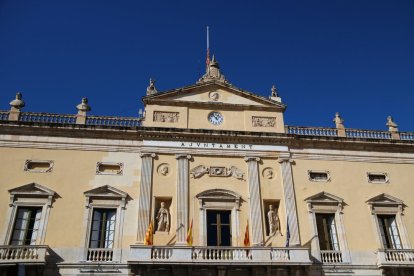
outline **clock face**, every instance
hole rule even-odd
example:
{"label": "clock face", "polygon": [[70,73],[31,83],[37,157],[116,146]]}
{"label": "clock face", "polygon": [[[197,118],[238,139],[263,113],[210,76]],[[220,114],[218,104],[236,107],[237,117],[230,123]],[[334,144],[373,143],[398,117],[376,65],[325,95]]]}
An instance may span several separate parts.
{"label": "clock face", "polygon": [[222,114],[216,111],[211,112],[208,116],[208,120],[213,124],[216,125],[220,125],[223,121],[224,118],[222,117],[224,116],[220,115]]}

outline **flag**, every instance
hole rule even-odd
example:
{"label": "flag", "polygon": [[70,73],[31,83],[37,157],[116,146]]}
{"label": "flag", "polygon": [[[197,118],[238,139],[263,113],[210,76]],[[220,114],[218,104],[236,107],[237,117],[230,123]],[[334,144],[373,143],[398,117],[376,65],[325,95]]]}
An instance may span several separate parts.
{"label": "flag", "polygon": [[145,237],[144,244],[147,245],[153,245],[153,222],[151,219],[151,222],[149,224]]}
{"label": "flag", "polygon": [[210,62],[210,58],[209,43],[209,28],[207,25],[207,50],[206,61],[206,65],[208,69]]}
{"label": "flag", "polygon": [[192,231],[193,224],[193,220],[191,220],[190,226],[189,226],[186,239],[187,243],[187,245],[192,246],[193,242]]}
{"label": "flag", "polygon": [[288,220],[287,218],[287,223],[286,238],[286,242],[285,247],[289,247],[290,233]]}
{"label": "flag", "polygon": [[250,246],[249,231],[249,225],[247,220],[246,230],[245,231],[244,242],[244,246]]}
{"label": "flag", "polygon": [[210,62],[210,55],[208,47],[207,49],[206,64],[207,68],[209,66]]}

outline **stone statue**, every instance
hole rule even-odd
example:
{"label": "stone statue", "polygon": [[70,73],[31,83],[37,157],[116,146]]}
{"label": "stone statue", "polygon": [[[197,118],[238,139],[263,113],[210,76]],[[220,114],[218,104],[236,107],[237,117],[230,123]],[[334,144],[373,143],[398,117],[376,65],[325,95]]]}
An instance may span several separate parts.
{"label": "stone statue", "polygon": [[269,205],[269,210],[267,214],[268,221],[269,227],[269,236],[275,235],[278,232],[280,232],[280,221],[276,211],[275,212],[274,207],[273,205]]}
{"label": "stone statue", "polygon": [[147,88],[146,94],[149,95],[157,94],[158,92],[155,86],[155,79],[154,81],[151,77],[150,82],[150,83],[148,87]]}
{"label": "stone statue", "polygon": [[169,212],[167,208],[165,208],[165,202],[161,202],[160,205],[160,209],[159,209],[156,217],[157,223],[157,231],[163,232],[167,232],[169,231],[170,223],[169,216]]}

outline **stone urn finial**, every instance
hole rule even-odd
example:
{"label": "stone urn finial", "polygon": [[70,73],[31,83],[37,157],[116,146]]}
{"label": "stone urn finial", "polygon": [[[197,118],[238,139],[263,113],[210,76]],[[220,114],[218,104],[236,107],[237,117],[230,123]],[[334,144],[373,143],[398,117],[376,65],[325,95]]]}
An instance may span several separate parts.
{"label": "stone urn finial", "polygon": [[146,94],[148,95],[152,95],[158,93],[158,92],[155,86],[155,80],[151,78],[150,77],[149,86],[147,88]]}
{"label": "stone urn finial", "polygon": [[76,106],[77,110],[78,110],[78,114],[83,113],[87,113],[85,112],[91,111],[91,107],[88,104],[88,99],[85,97],[83,97],[81,103]]}
{"label": "stone urn finial", "polygon": [[12,111],[19,111],[25,106],[25,102],[22,99],[22,94],[19,92],[16,93],[16,98],[10,102],[11,110]]}
{"label": "stone urn finial", "polygon": [[392,116],[388,116],[387,119],[386,127],[387,125],[388,127],[390,132],[398,132],[398,126],[393,120]]}

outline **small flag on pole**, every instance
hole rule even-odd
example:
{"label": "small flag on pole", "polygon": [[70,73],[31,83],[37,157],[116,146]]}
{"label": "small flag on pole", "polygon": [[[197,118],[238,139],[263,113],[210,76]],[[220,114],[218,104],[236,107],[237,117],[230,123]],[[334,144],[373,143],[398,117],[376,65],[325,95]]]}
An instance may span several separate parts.
{"label": "small flag on pole", "polygon": [[286,238],[286,243],[285,247],[289,247],[290,233],[289,225],[288,220],[287,218],[287,223]]}
{"label": "small flag on pole", "polygon": [[247,220],[246,230],[245,231],[244,242],[244,246],[250,246],[249,231],[249,224]]}
{"label": "small flag on pole", "polygon": [[150,221],[145,237],[145,239],[144,244],[147,245],[153,245],[153,222],[151,219],[151,223]]}
{"label": "small flag on pole", "polygon": [[186,239],[187,243],[187,245],[192,246],[193,242],[192,231],[193,224],[193,220],[191,220],[190,226],[189,226]]}

